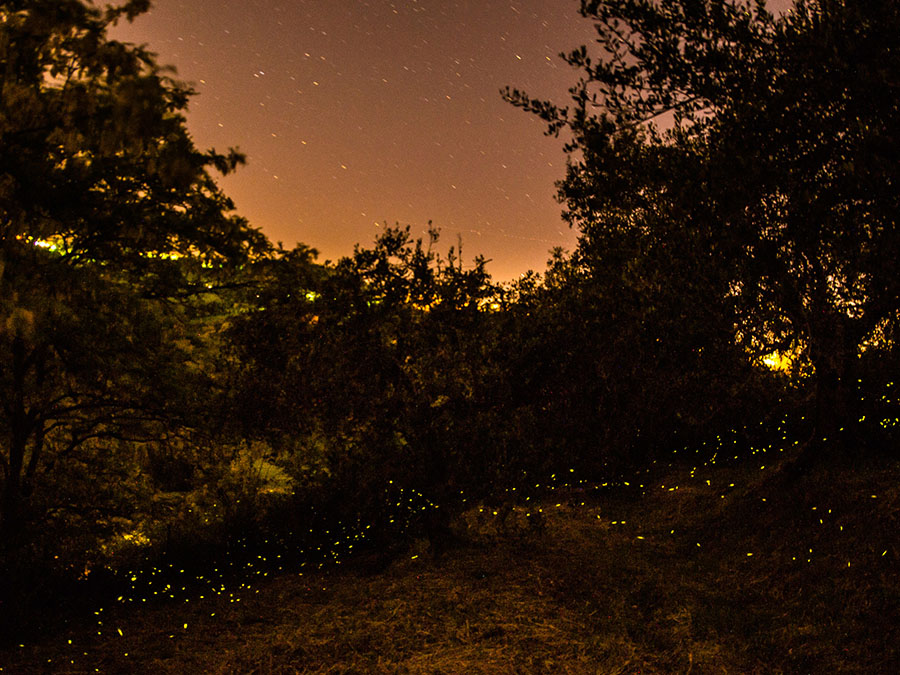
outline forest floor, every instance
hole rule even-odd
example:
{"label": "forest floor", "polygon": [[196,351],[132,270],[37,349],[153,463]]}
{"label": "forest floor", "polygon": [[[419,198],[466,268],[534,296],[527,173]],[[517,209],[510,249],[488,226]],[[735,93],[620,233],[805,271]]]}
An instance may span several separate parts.
{"label": "forest floor", "polygon": [[806,477],[789,483],[759,464],[673,468],[609,489],[563,486],[543,496],[544,529],[525,528],[522,512],[514,512],[500,532],[490,512],[471,511],[459,524],[463,541],[436,560],[425,542],[419,542],[382,569],[364,558],[312,573],[271,576],[227,593],[168,604],[120,605],[69,623],[66,630],[0,653],[1,672],[138,673],[900,673],[900,463],[880,458],[855,467],[821,467]]}

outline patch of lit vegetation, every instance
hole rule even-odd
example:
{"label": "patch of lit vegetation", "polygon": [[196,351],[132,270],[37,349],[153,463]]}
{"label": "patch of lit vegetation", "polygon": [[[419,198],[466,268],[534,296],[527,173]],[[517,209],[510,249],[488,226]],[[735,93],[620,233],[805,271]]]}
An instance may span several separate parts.
{"label": "patch of lit vegetation", "polygon": [[761,358],[762,364],[771,370],[783,372],[790,372],[794,363],[794,359],[792,355],[775,351]]}

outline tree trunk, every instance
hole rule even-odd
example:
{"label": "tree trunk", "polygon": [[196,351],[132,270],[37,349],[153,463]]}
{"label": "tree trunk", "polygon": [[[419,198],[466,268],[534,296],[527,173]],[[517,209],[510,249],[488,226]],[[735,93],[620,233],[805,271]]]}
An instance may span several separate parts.
{"label": "tree trunk", "polygon": [[22,474],[29,433],[28,414],[25,405],[25,384],[27,367],[24,340],[18,336],[12,340],[12,381],[11,404],[9,408],[9,428],[7,472],[0,501],[0,548],[9,547],[14,543],[15,536],[20,528],[20,513],[22,494]]}
{"label": "tree trunk", "polygon": [[9,440],[9,454],[8,471],[0,500],[0,548],[8,547],[12,545],[20,529],[21,523],[22,483],[22,474],[27,443],[27,434],[23,424],[24,420],[15,420]]}
{"label": "tree trunk", "polygon": [[[3,487],[2,500],[0,500],[0,550],[11,546],[18,528],[18,515],[21,498],[21,491],[20,476],[14,462],[10,462],[10,469]],[[16,454],[16,450],[10,448],[10,455]]]}
{"label": "tree trunk", "polygon": [[856,397],[857,359],[857,345],[853,339],[849,318],[838,315],[828,317],[822,321],[817,335],[811,337],[811,358],[815,371],[815,392],[814,427],[809,450],[817,454],[831,454],[840,455],[852,449],[846,446],[852,436],[849,432],[858,417],[858,407]]}

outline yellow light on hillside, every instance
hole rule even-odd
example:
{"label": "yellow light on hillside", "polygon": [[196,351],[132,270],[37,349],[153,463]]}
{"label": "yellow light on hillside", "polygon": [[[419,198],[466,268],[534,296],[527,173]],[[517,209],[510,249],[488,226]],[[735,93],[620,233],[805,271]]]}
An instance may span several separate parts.
{"label": "yellow light on hillside", "polygon": [[795,358],[795,354],[776,351],[761,358],[763,364],[772,371],[789,372],[793,365]]}

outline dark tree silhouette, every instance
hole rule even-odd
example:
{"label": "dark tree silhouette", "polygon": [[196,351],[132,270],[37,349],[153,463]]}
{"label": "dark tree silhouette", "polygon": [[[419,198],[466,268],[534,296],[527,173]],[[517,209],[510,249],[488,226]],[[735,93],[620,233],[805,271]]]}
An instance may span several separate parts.
{"label": "dark tree silhouette", "polygon": [[[479,414],[491,406],[485,398],[486,364],[481,355],[490,339],[485,328],[491,317],[485,304],[495,291],[480,259],[465,269],[453,248],[445,259],[433,251],[438,232],[431,231],[427,241],[412,239],[408,228],[388,228],[372,248],[357,247],[354,254],[326,267],[312,264],[308,249],[285,253],[280,259],[268,262],[255,309],[231,322],[230,336],[241,371],[235,386],[236,406],[247,417],[246,435],[267,438],[275,448],[293,453],[297,483],[308,484],[314,474],[328,474],[327,502],[319,505],[350,520],[358,516],[384,527],[396,514],[397,505],[384,496],[389,485],[409,496],[416,492],[449,514],[459,502],[459,490],[473,491],[491,485],[488,444],[481,444]],[[445,528],[447,523],[433,521],[416,525],[431,530]]]}
{"label": "dark tree silhouette", "polygon": [[638,0],[584,0],[580,12],[597,25],[598,54],[581,47],[564,58],[583,73],[568,108],[507,90],[508,100],[545,118],[551,133],[570,133],[568,172],[558,189],[568,220],[582,232],[576,257],[602,277],[604,288],[647,286],[682,296],[681,307],[703,304],[710,317],[725,316],[741,343],[753,356],[800,347],[815,368],[816,436],[820,441],[857,418],[853,410],[858,354],[865,343],[892,329],[900,311],[900,279],[893,270],[900,248],[898,205],[897,123],[900,112],[900,8],[894,3],[835,0],[800,0],[791,11],[777,18],[766,11],[764,3],[735,0],[683,0],[661,3]]}
{"label": "dark tree silhouette", "polygon": [[240,261],[267,247],[267,241],[244,220],[228,213],[234,207],[216,186],[210,171],[230,172],[243,161],[239,153],[198,152],[189,136],[183,114],[193,91],[171,78],[145,49],[107,39],[107,28],[121,19],[131,20],[150,6],[146,0],[136,0],[102,9],[81,0],[18,0],[0,3],[0,362],[0,427],[4,437],[0,453],[0,539],[6,541],[19,526],[22,504],[47,458],[67,455],[88,439],[106,435],[141,436],[134,424],[159,421],[166,406],[161,394],[167,387],[161,379],[151,387],[152,368],[160,378],[178,361],[152,317],[160,318],[163,305],[149,300],[181,297],[195,292],[203,271]]}

